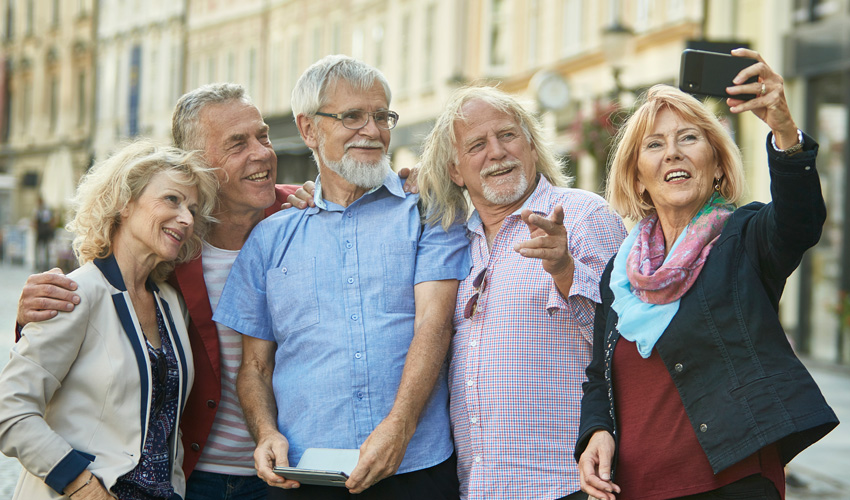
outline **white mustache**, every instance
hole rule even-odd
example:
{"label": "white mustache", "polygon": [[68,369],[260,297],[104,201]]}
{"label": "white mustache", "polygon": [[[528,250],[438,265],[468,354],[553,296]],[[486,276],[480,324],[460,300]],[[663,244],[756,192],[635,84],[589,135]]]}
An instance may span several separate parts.
{"label": "white mustache", "polygon": [[507,160],[493,165],[482,170],[480,175],[483,177],[489,175],[494,172],[507,169],[514,168],[520,168],[523,164],[518,160]]}
{"label": "white mustache", "polygon": [[384,146],[380,141],[363,139],[359,139],[345,145],[344,150],[347,152],[350,148],[355,147],[380,148],[383,152]]}

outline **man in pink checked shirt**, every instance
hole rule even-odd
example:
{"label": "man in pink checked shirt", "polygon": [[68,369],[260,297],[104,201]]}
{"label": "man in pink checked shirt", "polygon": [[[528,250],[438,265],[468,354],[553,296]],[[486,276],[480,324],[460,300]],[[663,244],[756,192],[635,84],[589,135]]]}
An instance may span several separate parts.
{"label": "man in pink checked shirt", "polygon": [[462,499],[530,499],[587,498],[579,489],[579,473],[572,454],[577,435],[584,369],[591,359],[592,328],[596,303],[600,302],[598,282],[606,264],[627,234],[620,219],[597,194],[566,187],[569,183],[551,149],[544,143],[540,122],[510,95],[490,87],[469,87],[456,90],[426,141],[418,176],[420,191],[434,221],[447,225],[469,214],[466,194],[475,209],[467,222],[473,270],[460,285],[455,315],[449,378],[451,423],[456,447]]}

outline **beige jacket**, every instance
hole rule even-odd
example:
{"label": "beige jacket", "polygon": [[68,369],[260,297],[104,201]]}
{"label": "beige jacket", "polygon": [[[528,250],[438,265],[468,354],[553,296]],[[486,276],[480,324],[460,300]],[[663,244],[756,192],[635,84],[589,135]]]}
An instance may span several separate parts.
{"label": "beige jacket", "polygon": [[[25,326],[21,339],[12,350],[11,359],[0,375],[0,451],[9,456],[17,457],[24,467],[13,497],[26,500],[63,498],[61,491],[87,467],[109,490],[117,479],[137,466],[148,429],[152,384],[152,375],[144,337],[114,258],[110,257],[85,265],[68,276],[77,282],[81,303],[71,312],[58,314],[55,318]],[[184,405],[193,381],[193,361],[186,328],[185,307],[176,291],[166,283],[153,285],[155,301],[162,312],[178,362],[180,382],[179,407],[170,446],[172,451],[172,484],[181,498],[185,492],[185,478],[181,468],[183,452],[178,430]]]}

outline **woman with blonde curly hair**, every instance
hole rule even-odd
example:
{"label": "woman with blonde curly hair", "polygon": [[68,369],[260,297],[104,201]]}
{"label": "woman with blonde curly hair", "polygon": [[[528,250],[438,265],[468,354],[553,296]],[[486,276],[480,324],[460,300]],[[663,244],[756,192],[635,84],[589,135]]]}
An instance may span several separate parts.
{"label": "woman with blonde curly hair", "polygon": [[0,377],[0,452],[17,457],[24,467],[13,498],[131,499],[182,498],[185,488],[179,430],[180,416],[193,381],[193,362],[186,329],[185,306],[175,290],[163,281],[175,264],[192,259],[198,251],[215,203],[218,182],[199,154],[138,140],[92,168],[81,182],[75,198],[76,214],[68,228],[76,234],[73,246],[81,267],[69,275],[78,285],[76,292],[85,299],[72,312],[26,326]]}

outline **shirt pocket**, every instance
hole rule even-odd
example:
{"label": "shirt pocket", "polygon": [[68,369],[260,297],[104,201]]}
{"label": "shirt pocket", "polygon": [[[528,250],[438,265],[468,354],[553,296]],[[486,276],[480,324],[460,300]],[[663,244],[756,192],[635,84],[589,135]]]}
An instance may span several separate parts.
{"label": "shirt pocket", "polygon": [[316,260],[314,256],[308,259],[282,262],[280,266],[267,271],[267,298],[274,329],[281,333],[286,334],[319,324],[319,312],[316,273]]}
{"label": "shirt pocket", "polygon": [[416,243],[412,241],[392,241],[381,244],[384,285],[385,313],[415,313],[414,292],[413,288],[415,276],[416,250]]}

